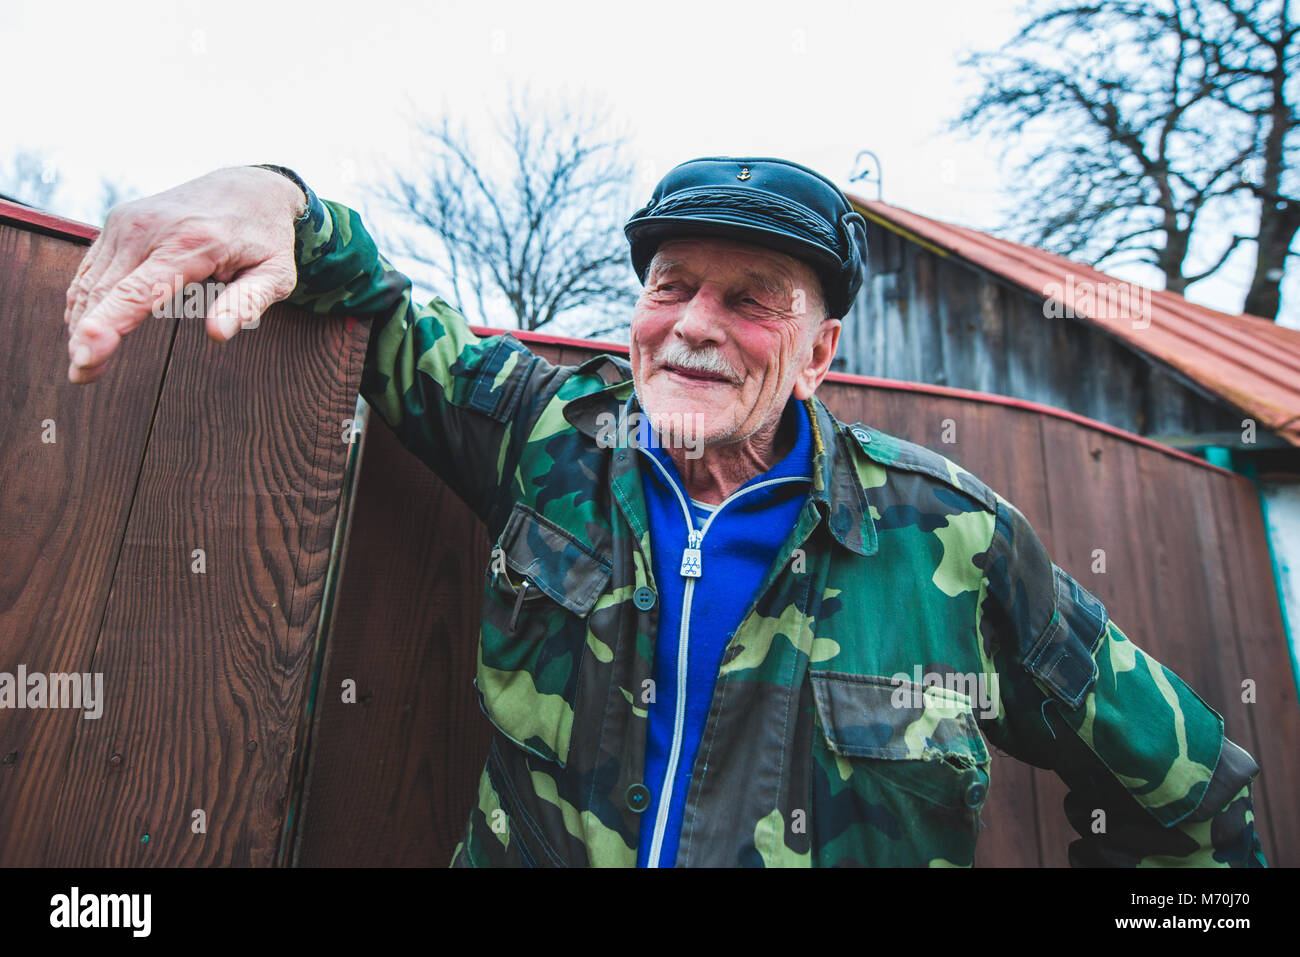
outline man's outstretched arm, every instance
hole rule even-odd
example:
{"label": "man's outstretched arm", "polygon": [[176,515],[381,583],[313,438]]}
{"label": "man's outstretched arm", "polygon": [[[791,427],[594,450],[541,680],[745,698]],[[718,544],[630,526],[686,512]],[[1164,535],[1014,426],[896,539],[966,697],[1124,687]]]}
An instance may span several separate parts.
{"label": "man's outstretched arm", "polygon": [[1070,789],[1064,811],[1081,838],[1070,845],[1070,863],[1078,866],[1265,866],[1261,843],[1254,824],[1251,783],[1260,769],[1249,754],[1224,735],[1223,719],[1174,673],[1136,646],[1110,618],[1103,604],[1054,564],[1022,513],[1001,500],[992,544],[985,556],[980,641],[989,669],[997,672],[1001,702],[997,718],[984,728],[991,742],[1021,760],[1056,771]]}

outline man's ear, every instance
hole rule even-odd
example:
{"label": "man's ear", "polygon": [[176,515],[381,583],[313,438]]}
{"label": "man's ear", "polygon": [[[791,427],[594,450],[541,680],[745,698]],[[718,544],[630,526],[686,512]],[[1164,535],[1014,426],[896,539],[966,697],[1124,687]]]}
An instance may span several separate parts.
{"label": "man's ear", "polygon": [[812,396],[827,374],[835,354],[842,326],[841,320],[829,317],[822,320],[814,332],[811,355],[804,367],[799,370],[793,389],[793,396],[801,402]]}

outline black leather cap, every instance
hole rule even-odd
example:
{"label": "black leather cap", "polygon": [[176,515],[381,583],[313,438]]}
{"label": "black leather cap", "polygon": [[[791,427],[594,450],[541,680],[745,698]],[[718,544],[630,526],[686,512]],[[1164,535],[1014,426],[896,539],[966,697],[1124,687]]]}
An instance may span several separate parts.
{"label": "black leather cap", "polygon": [[696,236],[717,236],[766,246],[804,261],[820,276],[829,314],[839,319],[848,311],[862,283],[866,258],[865,220],[850,205],[843,193],[828,178],[792,161],[774,158],[709,157],[691,160],[674,167],[657,185],[648,204],[634,213],[625,226],[634,269],[644,285],[649,264],[659,244],[669,239]]}

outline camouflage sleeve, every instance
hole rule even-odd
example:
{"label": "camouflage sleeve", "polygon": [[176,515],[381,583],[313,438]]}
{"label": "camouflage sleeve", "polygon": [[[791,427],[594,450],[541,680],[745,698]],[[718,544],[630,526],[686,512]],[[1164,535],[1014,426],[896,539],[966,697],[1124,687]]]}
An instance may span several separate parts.
{"label": "camouflage sleeve", "polygon": [[1254,821],[1250,782],[1260,769],[1248,753],[1225,737],[1222,718],[1175,674],[1132,643],[1109,617],[1103,604],[1050,560],[1045,548],[1022,514],[999,496],[994,535],[984,560],[978,628],[985,669],[995,674],[1000,698],[998,714],[984,729],[991,742],[1014,757],[1057,772],[1070,790],[1064,805],[1068,821],[1081,837],[1070,845],[1071,866],[1266,866]]}
{"label": "camouflage sleeve", "polygon": [[341,204],[321,200],[306,186],[307,212],[296,224],[295,251],[298,284],[286,301],[319,314],[368,315],[372,317],[360,392],[406,447],[434,470],[491,528],[503,523],[512,501],[511,485],[526,435],[556,391],[566,372],[535,355],[509,333],[484,338],[474,335],[463,315],[439,297],[418,308],[412,302],[412,282],[380,255],[356,212]]}

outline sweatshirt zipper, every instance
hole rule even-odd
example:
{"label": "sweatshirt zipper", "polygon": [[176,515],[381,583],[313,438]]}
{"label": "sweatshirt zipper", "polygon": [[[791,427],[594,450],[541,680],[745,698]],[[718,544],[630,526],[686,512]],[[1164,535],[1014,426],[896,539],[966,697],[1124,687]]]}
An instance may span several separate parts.
{"label": "sweatshirt zipper", "polygon": [[715,519],[726,505],[748,493],[779,484],[812,481],[807,475],[767,480],[736,490],[719,503],[700,529],[695,529],[693,518],[684,494],[664,465],[654,455],[646,454],[659,470],[668,486],[672,489],[681,506],[688,533],[688,543],[683,551],[680,572],[685,581],[677,655],[677,675],[673,737],[658,805],[651,845],[647,860],[647,869],[659,866],[681,751],[684,728],[690,617],[695,581],[702,576],[702,558],[701,549],[704,536]]}

